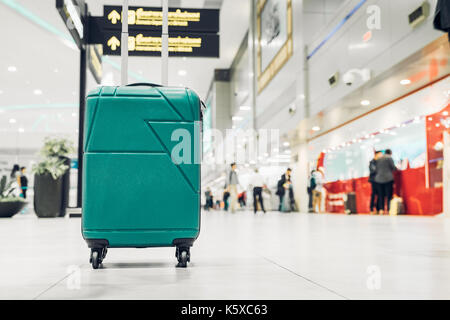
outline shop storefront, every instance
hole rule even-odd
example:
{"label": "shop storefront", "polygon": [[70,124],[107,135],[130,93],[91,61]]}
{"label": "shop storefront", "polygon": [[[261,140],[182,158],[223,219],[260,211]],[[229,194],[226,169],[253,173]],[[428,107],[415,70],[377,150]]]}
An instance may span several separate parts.
{"label": "shop storefront", "polygon": [[310,141],[310,147],[316,156],[311,159],[312,167],[323,168],[325,179],[325,205],[327,212],[345,213],[345,198],[350,192],[356,195],[356,212],[368,214],[371,194],[371,186],[368,180],[369,172],[369,163],[373,156],[375,150],[391,149],[393,153],[392,157],[398,169],[394,174],[394,195],[403,198],[405,213],[416,215],[434,215],[443,212],[444,132],[450,132],[450,76],[441,79],[390,103],[314,140]]}

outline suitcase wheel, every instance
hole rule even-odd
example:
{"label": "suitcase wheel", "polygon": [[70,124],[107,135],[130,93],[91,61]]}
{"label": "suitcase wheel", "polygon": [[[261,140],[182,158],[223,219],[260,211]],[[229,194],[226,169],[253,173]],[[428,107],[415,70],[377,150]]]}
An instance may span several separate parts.
{"label": "suitcase wheel", "polygon": [[188,248],[183,248],[177,247],[176,251],[176,255],[178,262],[177,267],[185,268],[187,267],[187,263],[190,262],[190,249]]}
{"label": "suitcase wheel", "polygon": [[99,248],[91,249],[90,262],[92,265],[93,269],[98,269],[102,263],[103,260],[106,256],[107,252],[107,248],[106,247],[104,248]]}

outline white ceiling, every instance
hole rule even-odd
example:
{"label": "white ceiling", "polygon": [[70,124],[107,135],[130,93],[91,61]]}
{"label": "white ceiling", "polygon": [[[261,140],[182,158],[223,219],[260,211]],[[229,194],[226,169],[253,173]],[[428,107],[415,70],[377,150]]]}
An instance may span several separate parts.
{"label": "white ceiling", "polygon": [[[18,144],[22,147],[36,145],[48,132],[69,134],[75,137],[78,124],[78,115],[72,116],[77,112],[79,83],[79,52],[68,40],[70,36],[55,7],[55,0],[0,0],[0,28],[7,31],[2,32],[2,49],[0,55],[0,149],[10,146],[12,140],[16,141],[19,129],[25,132],[19,132],[21,137],[29,137]],[[220,23],[220,58],[169,58],[169,85],[183,85],[196,90],[203,98],[206,94],[215,68],[228,68],[231,63],[248,28],[250,9],[250,1],[234,0],[169,0],[169,6],[221,8]],[[130,82],[160,82],[160,59],[156,57],[147,58],[139,57],[131,57],[129,61]],[[120,84],[120,71],[113,65],[120,65],[120,57],[107,57],[103,64],[106,83]],[[120,5],[122,0],[87,0],[92,15],[102,15],[104,4]],[[129,5],[160,6],[160,0],[130,0]],[[97,86],[88,71],[88,90]],[[10,66],[17,68],[15,72],[7,71]],[[178,75],[179,70],[186,70],[186,75]],[[16,10],[6,4],[18,5]],[[43,93],[37,96],[36,89]],[[10,123],[10,119],[15,119],[16,123]]]}

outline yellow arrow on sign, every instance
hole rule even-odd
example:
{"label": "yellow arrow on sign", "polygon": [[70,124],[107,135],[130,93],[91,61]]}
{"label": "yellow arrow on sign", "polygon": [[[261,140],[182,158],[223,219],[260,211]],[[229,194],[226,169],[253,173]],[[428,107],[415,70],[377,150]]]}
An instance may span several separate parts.
{"label": "yellow arrow on sign", "polygon": [[112,48],[110,49],[114,51],[116,50],[119,45],[120,47],[120,41],[114,36],[110,38],[107,43],[108,46]]}
{"label": "yellow arrow on sign", "polygon": [[108,14],[108,19],[111,20],[112,24],[116,24],[119,19],[120,21],[121,15],[115,10],[114,10],[109,13],[111,14]]}

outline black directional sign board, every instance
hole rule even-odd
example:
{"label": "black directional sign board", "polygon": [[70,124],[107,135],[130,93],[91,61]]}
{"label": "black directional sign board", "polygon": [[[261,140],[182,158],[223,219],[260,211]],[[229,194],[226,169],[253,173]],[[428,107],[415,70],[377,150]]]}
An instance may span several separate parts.
{"label": "black directional sign board", "polygon": [[[201,9],[179,8],[169,8],[168,18],[169,32],[217,33],[219,30],[219,9]],[[129,23],[129,30],[157,31],[161,31],[162,21],[162,12],[161,8],[149,7],[129,7],[128,21]],[[102,24],[102,29],[112,29],[121,30],[121,22],[122,6],[104,6],[104,14]]]}
{"label": "black directional sign board", "polygon": [[[219,36],[214,34],[189,33],[189,34],[172,32],[169,36],[169,56],[206,57],[219,57]],[[130,56],[161,56],[161,33],[157,32],[153,32],[131,31],[130,29],[128,47]],[[120,55],[120,31],[105,31],[103,34],[103,55]]]}
{"label": "black directional sign board", "polygon": [[[220,10],[213,9],[169,8],[168,18],[169,32],[169,56],[206,57],[219,57],[219,20]],[[129,56],[161,56],[162,8],[130,6],[128,18],[129,36]],[[122,7],[106,5],[104,9],[104,14],[101,18],[89,16],[87,44],[103,44],[103,55],[120,55],[120,45],[122,22]]]}

